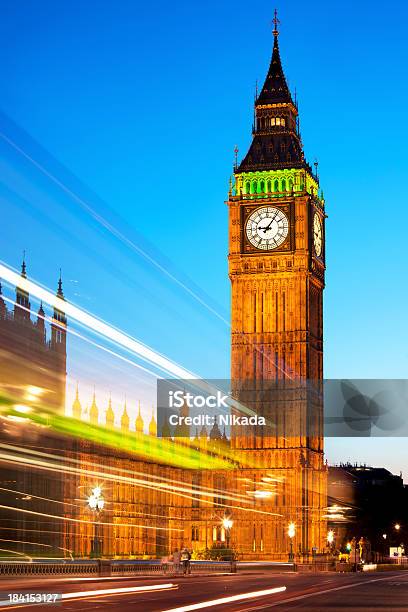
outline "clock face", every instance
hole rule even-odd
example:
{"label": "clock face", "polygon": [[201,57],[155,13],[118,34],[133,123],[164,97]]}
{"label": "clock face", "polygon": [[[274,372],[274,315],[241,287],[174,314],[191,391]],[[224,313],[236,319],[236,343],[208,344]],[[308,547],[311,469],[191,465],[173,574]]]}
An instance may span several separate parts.
{"label": "clock face", "polygon": [[266,250],[273,250],[283,243],[288,235],[289,225],[288,219],[282,210],[272,207],[263,207],[255,210],[248,218],[246,224],[246,236],[253,246],[259,249]]}
{"label": "clock face", "polygon": [[322,253],[323,242],[322,229],[322,224],[319,215],[315,212],[313,223],[313,242],[316,255],[320,257]]}

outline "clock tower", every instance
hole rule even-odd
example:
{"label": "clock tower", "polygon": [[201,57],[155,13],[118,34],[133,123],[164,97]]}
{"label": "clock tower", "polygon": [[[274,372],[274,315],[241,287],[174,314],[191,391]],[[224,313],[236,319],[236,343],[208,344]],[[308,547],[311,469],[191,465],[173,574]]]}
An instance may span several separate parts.
{"label": "clock tower", "polygon": [[[245,406],[267,419],[268,427],[235,427],[232,432],[231,446],[247,460],[246,477],[254,482],[254,490],[262,491],[262,482],[269,478],[277,484],[269,502],[265,495],[264,508],[274,515],[262,528],[262,536],[256,524],[243,530],[250,539],[244,547],[258,557],[283,558],[290,549],[303,557],[325,547],[326,527],[323,517],[326,500],[326,471],[323,455],[323,405],[320,393],[323,374],[323,297],[325,266],[325,208],[317,174],[305,160],[300,133],[297,102],[292,98],[282,67],[278,42],[277,18],[275,13],[274,42],[271,63],[263,86],[256,98],[252,142],[243,160],[234,166],[234,179],[229,196],[229,272],[232,296],[231,373],[235,395]],[[288,535],[289,523],[295,524],[293,538]]]}

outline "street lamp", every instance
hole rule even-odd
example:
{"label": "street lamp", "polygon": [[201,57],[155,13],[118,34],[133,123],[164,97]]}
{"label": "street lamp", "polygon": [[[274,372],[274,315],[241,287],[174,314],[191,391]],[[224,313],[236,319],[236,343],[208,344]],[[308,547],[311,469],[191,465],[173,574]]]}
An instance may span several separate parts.
{"label": "street lamp", "polygon": [[290,547],[289,558],[289,562],[293,562],[294,558],[293,549],[293,539],[295,535],[296,531],[296,527],[294,522],[290,522],[288,526],[288,531],[287,533],[290,539]]}
{"label": "street lamp", "polygon": [[327,541],[329,545],[329,550],[331,554],[332,552],[334,540],[334,532],[333,530],[329,530],[327,536]]}
{"label": "street lamp", "polygon": [[105,501],[103,496],[101,487],[97,486],[93,488],[91,494],[88,498],[88,502],[89,508],[95,513],[93,544],[92,542],[91,552],[92,556],[99,557],[100,553],[99,524],[98,522],[99,516],[103,509],[105,504]]}
{"label": "street lamp", "polygon": [[387,535],[388,534],[384,533],[382,535],[384,542],[384,556],[387,556],[387,550],[386,543]]}
{"label": "street lamp", "polygon": [[399,531],[401,527],[399,523],[396,523],[394,526],[395,530],[398,531]]}
{"label": "street lamp", "polygon": [[226,545],[228,549],[230,546],[230,532],[233,525],[233,520],[228,516],[224,516],[222,520],[222,525],[224,528],[226,535]]}

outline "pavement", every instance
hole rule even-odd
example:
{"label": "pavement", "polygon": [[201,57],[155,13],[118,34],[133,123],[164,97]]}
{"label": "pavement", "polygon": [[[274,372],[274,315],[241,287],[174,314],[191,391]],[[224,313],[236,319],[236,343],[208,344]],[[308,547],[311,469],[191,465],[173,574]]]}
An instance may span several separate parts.
{"label": "pavement", "polygon": [[[79,611],[103,610],[107,612],[141,611],[146,612],[190,612],[196,609],[211,609],[215,612],[254,612],[268,610],[286,611],[299,610],[314,612],[334,612],[347,610],[385,612],[392,610],[408,612],[408,571],[391,572],[372,572],[365,574],[346,574],[324,573],[313,575],[290,573],[277,574],[270,572],[254,574],[240,574],[176,577],[165,577],[138,579],[127,577],[104,578],[12,579],[3,578],[0,582],[0,590],[3,594],[13,592],[61,593],[64,598],[57,606],[56,610]],[[53,605],[40,604],[35,606],[18,603],[14,605],[2,605],[0,610],[23,609],[29,612],[33,610],[46,610],[52,612]]]}

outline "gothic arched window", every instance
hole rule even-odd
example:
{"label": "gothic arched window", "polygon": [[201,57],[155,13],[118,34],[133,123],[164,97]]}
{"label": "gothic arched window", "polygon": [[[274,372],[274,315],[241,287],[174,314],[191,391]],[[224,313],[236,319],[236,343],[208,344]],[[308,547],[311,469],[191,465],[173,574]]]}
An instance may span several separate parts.
{"label": "gothic arched window", "polygon": [[245,184],[245,192],[246,194],[250,194],[251,188],[250,180],[249,182],[248,180]]}
{"label": "gothic arched window", "polygon": [[277,192],[279,191],[279,183],[277,179],[274,182],[274,191]]}
{"label": "gothic arched window", "polygon": [[258,189],[258,186],[257,181],[254,181],[252,184],[252,193],[257,193]]}
{"label": "gothic arched window", "polygon": [[267,191],[269,194],[272,190],[271,187],[271,182],[272,181],[268,180],[267,185]]}
{"label": "gothic arched window", "polygon": [[284,178],[282,181],[281,187],[282,191],[286,191],[286,181]]}
{"label": "gothic arched window", "polygon": [[265,192],[265,184],[263,180],[261,180],[260,183],[260,192],[263,193]]}

